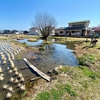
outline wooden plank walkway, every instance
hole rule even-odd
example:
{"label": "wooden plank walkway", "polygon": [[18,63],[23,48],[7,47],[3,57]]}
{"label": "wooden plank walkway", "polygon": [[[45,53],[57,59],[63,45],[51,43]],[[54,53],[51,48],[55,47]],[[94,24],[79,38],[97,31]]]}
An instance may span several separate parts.
{"label": "wooden plank walkway", "polygon": [[30,68],[31,68],[40,75],[40,76],[48,81],[52,80],[51,79],[51,77],[45,74],[38,69],[34,66],[25,58],[22,59],[27,63]]}

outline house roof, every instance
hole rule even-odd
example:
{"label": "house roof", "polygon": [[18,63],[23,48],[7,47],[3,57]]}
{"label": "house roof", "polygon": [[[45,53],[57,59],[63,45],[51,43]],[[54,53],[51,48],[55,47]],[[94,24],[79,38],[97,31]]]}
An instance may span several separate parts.
{"label": "house roof", "polygon": [[82,23],[86,22],[90,23],[90,20],[85,20],[83,21],[82,21],[70,22],[68,24],[78,23]]}
{"label": "house roof", "polygon": [[68,27],[64,29],[66,30],[74,30],[85,29],[85,27],[83,26],[79,26],[75,27]]}
{"label": "house roof", "polygon": [[65,27],[61,27],[56,29],[54,30],[65,30],[67,28]]}

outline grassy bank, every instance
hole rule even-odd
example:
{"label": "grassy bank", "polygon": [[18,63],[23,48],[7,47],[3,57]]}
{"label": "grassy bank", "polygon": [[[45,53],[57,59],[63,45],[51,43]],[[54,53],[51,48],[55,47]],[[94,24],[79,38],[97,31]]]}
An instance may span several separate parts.
{"label": "grassy bank", "polygon": [[100,91],[99,92],[100,88],[100,39],[99,41],[95,47],[90,46],[90,42],[85,42],[85,39],[79,38],[70,38],[64,39],[63,37],[60,41],[64,42],[67,45],[71,43],[72,43],[71,46],[72,47],[75,49],[75,53],[77,58],[79,62],[79,66],[74,67],[68,66],[64,66],[59,70],[59,74],[55,76],[51,82],[46,82],[46,81],[42,79],[37,82],[36,86],[33,87],[28,94],[30,94],[27,98],[26,96],[24,100],[100,100],[100,95],[99,97]]}
{"label": "grassy bank", "polygon": [[[79,66],[81,67],[64,67],[61,71],[61,72],[57,77],[57,79],[52,81],[50,84],[52,84],[52,86],[46,86],[42,92],[38,93],[38,94],[36,98],[36,100],[96,100],[94,99],[98,100],[100,99],[99,96],[99,92],[100,86],[99,88],[100,77],[100,73],[96,74],[98,73],[92,71],[88,68],[84,66],[85,67]],[[48,87],[48,91],[47,89]]]}
{"label": "grassy bank", "polygon": [[[23,100],[100,100],[100,95],[99,97],[100,91],[100,39],[97,40],[99,40],[96,46],[90,46],[90,42],[86,42],[86,40],[85,38],[81,38],[59,37],[55,37],[57,43],[59,43],[67,45],[67,48],[73,49],[76,56],[78,60],[79,66],[74,66],[76,67],[70,66],[62,66],[59,70],[57,75],[52,76],[52,78],[51,82],[47,82],[43,79],[40,79],[36,81],[30,82],[26,84],[26,90],[22,95]],[[32,51],[38,53],[44,49],[43,47],[37,48],[33,48],[24,43],[19,43],[15,41],[10,41],[13,43],[17,45],[25,48],[25,50],[19,55],[17,55],[16,59],[19,60],[23,58],[23,54],[27,52],[31,52]],[[26,38],[31,39],[31,38],[27,36],[21,35],[18,37],[15,36],[10,37],[12,38],[17,38],[21,39]],[[2,40],[7,40],[10,38],[9,36],[7,37],[1,37]],[[44,44],[51,44],[51,42],[44,42]],[[35,41],[36,40],[34,36],[33,40]],[[37,36],[36,38],[38,39]]]}

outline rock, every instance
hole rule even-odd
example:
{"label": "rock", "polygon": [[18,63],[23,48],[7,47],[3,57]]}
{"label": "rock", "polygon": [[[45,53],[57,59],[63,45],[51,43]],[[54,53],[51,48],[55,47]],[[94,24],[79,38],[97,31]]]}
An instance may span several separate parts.
{"label": "rock", "polygon": [[54,71],[50,70],[47,72],[47,74],[52,75],[52,72]]}
{"label": "rock", "polygon": [[59,66],[54,68],[55,71],[59,72],[59,70],[63,68],[62,64],[61,66],[60,64]]}
{"label": "rock", "polygon": [[52,73],[52,70],[49,70],[48,73]]}
{"label": "rock", "polygon": [[59,67],[55,67],[53,70],[57,72],[59,72]]}
{"label": "rock", "polygon": [[58,71],[54,70],[53,69],[53,73],[56,75],[58,75]]}
{"label": "rock", "polygon": [[59,65],[59,69],[62,69],[64,67],[61,65]]}
{"label": "rock", "polygon": [[58,78],[56,76],[52,76],[52,80],[56,80]]}

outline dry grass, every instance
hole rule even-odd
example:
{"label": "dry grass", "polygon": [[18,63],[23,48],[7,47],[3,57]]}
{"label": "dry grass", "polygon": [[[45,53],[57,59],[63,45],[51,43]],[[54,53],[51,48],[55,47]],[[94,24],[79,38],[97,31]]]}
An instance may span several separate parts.
{"label": "dry grass", "polygon": [[[42,79],[38,81],[36,87],[35,85],[31,91],[32,95],[29,96],[30,100],[42,100],[43,97],[44,99],[45,100],[57,100],[55,99],[62,100],[100,100],[100,95],[99,97],[100,91],[100,57],[100,39],[99,41],[95,47],[91,47],[89,42],[84,42],[80,44],[76,44],[76,42],[75,43],[75,52],[78,59],[81,59],[81,57],[85,57],[87,55],[93,55],[86,58],[89,58],[86,60],[90,61],[89,65],[89,66],[70,67],[66,66],[62,68],[59,72],[59,73],[56,77],[56,79],[48,83],[46,82]],[[73,41],[71,42],[77,41],[85,41],[85,39],[77,38],[67,38],[67,41]],[[91,62],[91,60],[92,60],[94,61]],[[35,89],[35,94],[34,91]],[[56,97],[58,96],[59,98]],[[91,58],[92,57],[94,58]],[[34,93],[34,96],[33,94]]]}
{"label": "dry grass", "polygon": [[[63,37],[61,38],[57,39],[63,43],[63,42],[67,45],[71,45],[75,50],[76,57],[81,60],[84,59],[85,59],[82,67],[80,64],[80,66],[72,67],[67,66],[63,66],[62,69],[59,70],[59,73],[56,77],[55,75],[55,79],[50,82],[46,82],[45,80],[41,79],[35,82],[33,88],[31,87],[30,91],[28,91],[23,99],[24,100],[100,100],[100,95],[99,97],[100,91],[100,39],[97,40],[99,40],[96,46],[92,47],[90,46],[90,42],[85,42],[86,39],[84,38],[72,38],[68,37],[67,39]],[[38,49],[34,48],[34,50],[31,48],[24,44],[20,44],[15,42],[13,42],[14,44],[19,45],[25,47],[26,47],[26,49],[23,53],[31,51],[38,52]],[[12,38],[16,37],[17,38],[24,38],[27,36],[21,35],[17,37],[16,35],[11,37]],[[87,63],[86,61],[88,61],[88,65],[90,66],[83,65]],[[3,38],[7,39],[9,38],[9,36]],[[22,52],[21,56],[21,58],[23,54]],[[20,60],[20,56],[18,59]],[[93,56],[90,56],[91,55]]]}

